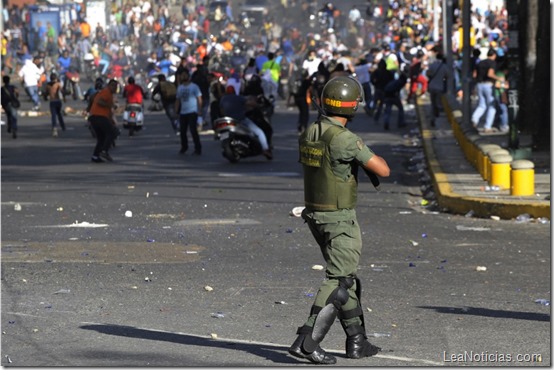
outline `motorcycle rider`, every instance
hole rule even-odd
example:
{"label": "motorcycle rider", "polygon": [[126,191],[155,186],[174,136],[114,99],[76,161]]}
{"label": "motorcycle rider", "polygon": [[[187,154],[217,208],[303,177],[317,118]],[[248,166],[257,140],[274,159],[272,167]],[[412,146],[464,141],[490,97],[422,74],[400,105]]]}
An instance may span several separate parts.
{"label": "motorcycle rider", "polygon": [[67,87],[68,81],[66,74],[71,66],[72,60],[71,56],[69,55],[69,51],[66,49],[64,49],[61,56],[59,56],[57,62],[57,66],[59,71],[60,81],[63,87],[63,92],[67,91]]}
{"label": "motorcycle rider", "polygon": [[220,99],[220,111],[222,115],[230,117],[247,126],[255,135],[258,139],[262,148],[264,156],[269,160],[273,159],[272,151],[269,147],[268,140],[264,131],[246,116],[246,112],[255,108],[257,103],[256,97],[251,95],[247,96],[237,95],[233,86],[227,86],[225,95]]}
{"label": "motorcycle rider", "polygon": [[127,106],[133,104],[139,105],[142,107],[143,104],[144,92],[143,88],[135,83],[135,78],[132,76],[130,76],[127,81],[127,83],[123,90],[123,97],[126,98],[126,102]]}

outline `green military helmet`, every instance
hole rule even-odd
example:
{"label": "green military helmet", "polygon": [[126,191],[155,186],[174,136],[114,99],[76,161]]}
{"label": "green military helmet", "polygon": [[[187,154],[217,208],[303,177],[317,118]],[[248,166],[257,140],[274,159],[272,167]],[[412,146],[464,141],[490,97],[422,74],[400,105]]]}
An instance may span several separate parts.
{"label": "green military helmet", "polygon": [[363,90],[359,82],[353,78],[344,76],[340,76],[332,79],[326,83],[323,89],[321,97],[321,102],[323,110],[329,115],[334,115],[348,117],[353,117],[358,108],[359,102],[363,101]]}

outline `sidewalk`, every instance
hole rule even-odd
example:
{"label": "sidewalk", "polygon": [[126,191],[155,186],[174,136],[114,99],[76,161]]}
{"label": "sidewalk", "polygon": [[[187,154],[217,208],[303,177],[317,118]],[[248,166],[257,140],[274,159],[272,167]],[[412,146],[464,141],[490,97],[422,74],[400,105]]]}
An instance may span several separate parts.
{"label": "sidewalk", "polygon": [[[487,191],[487,183],[475,167],[466,158],[455,135],[455,129],[467,136],[477,134],[476,130],[461,127],[461,119],[456,120],[452,112],[459,107],[450,107],[457,102],[446,99],[445,110],[436,121],[436,127],[431,127],[428,118],[430,114],[430,100],[426,98],[420,98],[417,103],[416,112],[420,128],[429,171],[433,180],[433,184],[439,206],[457,214],[471,214],[476,217],[488,218],[495,216],[504,219],[513,219],[520,215],[528,214],[532,218],[550,218],[550,152],[531,152],[529,160],[535,164],[535,196],[512,196],[509,189],[494,191]],[[505,149],[508,148],[508,135],[481,136],[480,141],[498,145]]]}

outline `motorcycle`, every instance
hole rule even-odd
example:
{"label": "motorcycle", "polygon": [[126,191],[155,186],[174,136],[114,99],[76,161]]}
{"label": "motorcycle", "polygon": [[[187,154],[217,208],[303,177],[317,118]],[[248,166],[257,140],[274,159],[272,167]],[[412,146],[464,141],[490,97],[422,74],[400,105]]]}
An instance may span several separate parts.
{"label": "motorcycle", "polygon": [[101,75],[102,68],[95,63],[95,61],[94,57],[92,53],[88,53],[84,55],[82,71],[83,71],[87,79],[92,82],[96,80],[99,76],[100,78],[102,74]]}
{"label": "motorcycle", "polygon": [[123,113],[123,128],[128,129],[129,131],[129,136],[133,136],[135,132],[137,132],[141,130],[143,126],[143,110],[142,105],[138,104],[128,104],[125,109]]}
{"label": "motorcycle", "polygon": [[[222,155],[232,163],[236,163],[242,158],[261,155],[263,151],[261,144],[255,134],[246,126],[231,117],[226,116],[216,119],[214,123],[215,139],[221,141]],[[262,95],[258,97],[258,107],[246,113],[246,116],[257,124],[264,132],[267,138],[269,145],[271,149],[271,139],[273,131],[267,113],[267,103],[272,107],[272,103]]]}
{"label": "motorcycle", "polygon": [[71,95],[73,98],[73,100],[82,100],[82,94],[81,89],[79,83],[80,79],[80,75],[78,70],[74,67],[70,67],[65,73],[65,78],[63,90],[65,95]]}
{"label": "motorcycle", "polygon": [[214,124],[216,139],[221,140],[222,155],[232,163],[236,163],[242,158],[253,156],[261,155],[263,151],[260,142],[251,130],[247,127],[241,124],[233,118],[227,116],[216,119]]}

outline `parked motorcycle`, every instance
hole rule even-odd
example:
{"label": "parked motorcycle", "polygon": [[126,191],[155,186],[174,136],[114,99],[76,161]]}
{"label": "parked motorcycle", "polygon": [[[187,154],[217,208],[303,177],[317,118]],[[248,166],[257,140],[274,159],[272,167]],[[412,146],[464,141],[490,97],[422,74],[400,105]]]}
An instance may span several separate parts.
{"label": "parked motorcycle", "polygon": [[125,109],[123,115],[123,127],[129,130],[129,136],[133,136],[135,132],[140,131],[143,127],[143,120],[144,118],[142,105],[138,104],[128,104]]}

